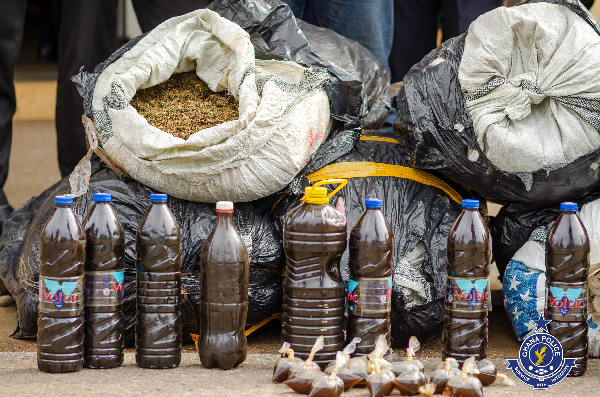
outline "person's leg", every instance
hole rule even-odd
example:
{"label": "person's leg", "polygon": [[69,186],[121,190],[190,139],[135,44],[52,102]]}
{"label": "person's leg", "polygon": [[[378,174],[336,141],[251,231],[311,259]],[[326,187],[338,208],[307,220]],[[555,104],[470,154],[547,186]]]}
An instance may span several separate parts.
{"label": "person's leg", "polygon": [[170,18],[188,13],[197,9],[204,8],[212,1],[210,0],[133,0],[133,4],[139,24],[143,32],[147,32],[153,29],[161,23]]}
{"label": "person's leg", "polygon": [[467,31],[470,24],[481,15],[493,9],[502,6],[503,0],[479,0],[475,1],[469,0],[442,0],[442,15],[443,37],[444,40],[460,35]]}
{"label": "person's leg", "polygon": [[392,83],[398,82],[403,80],[404,76],[412,66],[418,62],[430,51],[436,47],[437,32],[438,28],[439,0],[394,0],[394,39],[389,61],[391,72]]}
{"label": "person's leg", "polygon": [[92,71],[96,65],[105,60],[115,51],[117,0],[103,0],[65,1],[59,0],[54,2],[54,12],[59,21],[58,30],[58,81],[56,114],[57,146],[60,172],[63,177],[69,175],[80,160],[85,154],[87,150],[86,138],[81,119],[83,112],[83,101],[71,79],[83,66],[86,71]]}
{"label": "person's leg", "polygon": [[10,153],[12,138],[12,119],[16,109],[16,100],[14,86],[14,67],[21,45],[27,0],[0,0],[0,231],[3,223],[12,210],[4,193],[3,188],[8,175]]}
{"label": "person's leg", "polygon": [[320,26],[330,29],[343,36],[357,41],[372,52],[384,65],[388,68],[388,57],[391,50],[394,31],[393,0],[373,0],[369,1],[359,0],[317,0],[315,6],[317,19]]}
{"label": "person's leg", "polygon": [[[14,67],[21,46],[27,0],[0,0],[0,234],[4,222],[13,211],[3,190],[8,174],[12,135],[12,121],[16,108],[16,99],[14,87]],[[15,304],[2,280],[0,280],[0,306]]]}

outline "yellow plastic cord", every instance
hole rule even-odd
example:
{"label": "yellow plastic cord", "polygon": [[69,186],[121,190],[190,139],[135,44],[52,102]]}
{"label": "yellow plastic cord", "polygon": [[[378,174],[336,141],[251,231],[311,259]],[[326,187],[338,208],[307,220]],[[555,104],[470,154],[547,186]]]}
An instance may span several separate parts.
{"label": "yellow plastic cord", "polygon": [[342,178],[349,179],[353,178],[378,176],[387,177],[396,177],[413,180],[423,184],[435,187],[445,192],[451,199],[460,204],[463,201],[461,195],[445,182],[434,176],[424,171],[402,166],[370,162],[344,162],[326,166],[321,169],[310,174],[307,177],[311,183],[327,180],[333,178]]}
{"label": "yellow plastic cord", "polygon": [[274,319],[279,317],[281,313],[274,313],[274,314],[258,323],[252,326],[248,329],[245,332],[246,337],[247,336],[268,323]]}
{"label": "yellow plastic cord", "polygon": [[399,141],[395,140],[395,139],[383,137],[375,136],[362,136],[358,139],[365,141],[372,141],[385,142],[390,143],[399,144]]}

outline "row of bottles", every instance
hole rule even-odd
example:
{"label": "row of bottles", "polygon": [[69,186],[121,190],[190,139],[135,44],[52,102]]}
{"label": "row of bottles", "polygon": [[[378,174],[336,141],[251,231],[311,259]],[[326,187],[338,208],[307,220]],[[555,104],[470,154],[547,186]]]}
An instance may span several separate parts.
{"label": "row of bottles", "polygon": [[[123,229],[110,204],[110,194],[95,193],[94,203],[82,227],[71,209],[73,199],[68,196],[56,196],[54,209],[40,234],[40,283],[38,329],[38,368],[45,372],[71,372],[81,370],[84,365],[89,368],[115,368],[123,363],[123,261],[125,242]],[[143,368],[172,368],[179,365],[181,358],[181,321],[180,304],[181,282],[181,233],[177,222],[167,205],[167,194],[150,194],[151,205],[139,223],[136,238],[137,297],[136,332],[136,362]],[[244,331],[248,304],[249,259],[246,247],[233,222],[233,202],[218,202],[216,225],[203,245],[200,257],[202,276],[200,307],[202,315],[199,355],[203,366],[228,369],[238,365],[246,359],[246,339]]]}
{"label": "row of bottles", "polygon": [[[382,202],[378,199],[367,199],[365,211],[351,232],[348,245],[350,250],[349,260],[350,278],[346,293],[340,270],[340,259],[347,246],[347,225],[345,215],[329,204],[329,199],[348,182],[344,179],[323,181],[306,188],[303,203],[286,214],[283,244],[286,256],[286,276],[284,280],[284,293],[282,315],[283,324],[282,339],[290,344],[297,357],[306,360],[318,336],[324,335],[324,347],[315,354],[313,361],[322,366],[335,360],[336,352],[343,348],[345,329],[348,342],[358,336],[360,340],[356,347],[356,354],[365,355],[373,351],[378,336],[384,334],[389,342],[390,334],[391,280],[394,240],[393,233],[381,210]],[[350,304],[347,325],[344,314],[346,298]],[[340,184],[329,194],[323,184]]]}
{"label": "row of bottles", "polygon": [[[345,329],[347,341],[360,337],[355,355],[364,355],[372,351],[378,335],[386,335],[389,344],[390,324],[391,277],[394,241],[393,233],[381,211],[381,200],[366,199],[366,210],[349,234],[349,262],[350,278],[347,286],[348,318],[345,322],[344,284],[339,267],[341,256],[346,248],[346,216],[328,203],[329,199],[347,184],[345,180],[328,180],[306,188],[303,203],[286,214],[283,243],[286,256],[286,276],[284,282],[283,320],[282,339],[290,345],[300,359],[306,360],[317,337],[324,335],[324,345],[312,361],[322,366],[334,360],[336,351],[343,349]],[[490,274],[491,262],[491,244],[489,231],[480,212],[478,200],[467,199],[462,202],[463,210],[450,229],[447,248],[447,283],[442,341],[442,358],[453,357],[461,363],[473,355],[478,361],[487,358],[488,334],[488,312],[491,308]],[[577,203],[561,203],[561,214],[549,232],[546,243],[547,297],[545,317],[552,320],[547,330],[562,343],[565,357],[578,359],[569,376],[582,376],[587,367],[587,282],[589,263],[589,241],[585,228],[576,213]],[[322,184],[340,184],[329,195]]]}
{"label": "row of bottles", "polygon": [[[443,333],[443,358],[452,357],[463,363],[468,357],[475,356],[478,361],[487,358],[488,326],[487,312],[491,308],[489,279],[491,255],[491,246],[489,232],[478,209],[480,203],[476,200],[463,200],[463,211],[451,228],[448,239],[447,287]],[[546,292],[545,318],[552,321],[548,324],[548,332],[559,340],[563,348],[565,358],[575,358],[575,364],[568,376],[583,376],[587,367],[587,299],[587,284],[589,265],[589,240],[585,227],[577,215],[577,203],[561,203],[561,213],[549,231],[545,242]]]}
{"label": "row of bottles", "polygon": [[[372,351],[379,335],[390,337],[391,281],[394,241],[393,233],[381,210],[381,199],[366,199],[365,211],[350,233],[349,244],[350,279],[346,288],[341,276],[340,259],[347,246],[347,227],[345,215],[329,204],[329,199],[346,184],[347,180],[328,180],[306,188],[303,203],[286,214],[283,244],[286,256],[282,318],[283,322],[282,337],[302,360],[307,358],[318,336],[323,335],[323,347],[314,358],[314,362],[323,365],[334,360],[345,341],[360,338],[355,354],[364,355]],[[38,327],[38,363],[40,370],[48,372],[80,371],[84,363],[89,368],[113,368],[123,363],[123,269],[124,237],[123,230],[110,204],[110,194],[94,194],[95,202],[82,227],[70,208],[72,197],[56,196],[56,207],[40,235],[40,291]],[[138,366],[149,368],[170,368],[178,366],[181,358],[181,319],[179,310],[181,277],[181,237],[178,224],[166,204],[167,195],[152,194],[150,207],[140,222],[136,238],[137,294],[136,340]],[[218,202],[216,224],[201,250],[201,327],[199,349],[201,364],[206,367],[233,368],[246,359],[245,323],[248,306],[248,273],[249,259],[246,247],[233,222],[233,202]],[[473,355],[478,361],[486,358],[488,331],[487,313],[491,308],[489,277],[491,257],[490,234],[478,209],[478,200],[463,200],[463,211],[451,228],[448,239],[447,287],[442,342],[442,358],[452,357],[462,362]],[[577,203],[562,203],[559,217],[549,232],[546,243],[547,291],[546,318],[553,320],[547,328],[563,345],[566,358],[577,358],[571,376],[583,375],[587,364],[587,289],[589,242],[585,228],[576,214]],[[320,184],[340,184],[330,194]],[[348,322],[345,317],[346,299],[349,307]]]}

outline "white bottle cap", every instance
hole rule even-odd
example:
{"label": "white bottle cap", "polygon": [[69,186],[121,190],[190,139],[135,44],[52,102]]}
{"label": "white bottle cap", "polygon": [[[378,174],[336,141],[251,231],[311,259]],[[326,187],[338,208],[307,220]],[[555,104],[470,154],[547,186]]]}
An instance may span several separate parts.
{"label": "white bottle cap", "polygon": [[229,201],[220,201],[216,203],[216,210],[219,211],[229,211],[227,212],[233,211],[234,207],[234,206],[233,202]]}

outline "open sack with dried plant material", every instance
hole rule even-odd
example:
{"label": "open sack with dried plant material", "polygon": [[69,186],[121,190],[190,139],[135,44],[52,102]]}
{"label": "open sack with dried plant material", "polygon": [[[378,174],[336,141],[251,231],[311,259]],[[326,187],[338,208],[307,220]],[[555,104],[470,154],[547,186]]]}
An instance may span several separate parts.
{"label": "open sack with dried plant material", "polygon": [[[388,77],[385,69],[367,49],[332,32],[297,22],[288,7],[277,1],[256,1],[248,3],[238,0],[222,0],[211,3],[211,9],[198,10],[166,21],[147,34],[134,39],[113,54],[92,73],[81,72],[75,79],[84,99],[84,114],[94,123],[88,134],[91,150],[100,150],[107,162],[141,183],[176,197],[199,202],[214,202],[220,200],[249,201],[270,195],[286,187],[311,160],[319,156],[319,148],[329,138],[334,139],[344,135],[352,142],[358,137],[354,131],[365,123],[382,124],[389,112]],[[186,140],[170,134],[150,124],[130,103],[138,91],[163,83],[175,74],[193,71],[213,92],[226,92],[237,100],[240,117],[194,132]],[[85,158],[72,177],[73,195],[85,193],[89,164]],[[328,38],[327,46],[320,41],[322,35]]]}

